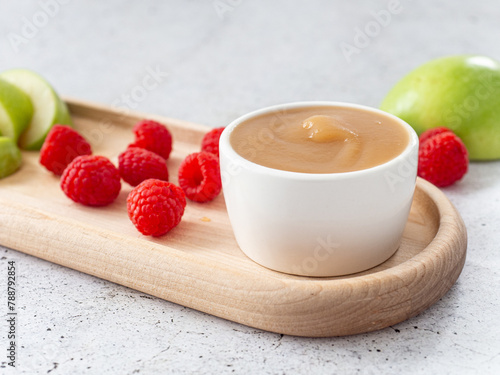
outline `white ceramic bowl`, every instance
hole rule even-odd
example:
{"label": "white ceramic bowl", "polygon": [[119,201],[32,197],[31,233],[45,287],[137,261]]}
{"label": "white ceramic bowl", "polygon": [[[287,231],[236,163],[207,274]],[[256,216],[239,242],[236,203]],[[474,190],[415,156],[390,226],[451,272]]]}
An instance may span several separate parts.
{"label": "white ceramic bowl", "polygon": [[[240,117],[227,126],[220,137],[220,161],[224,195],[230,221],[239,247],[249,258],[267,268],[286,273],[308,276],[335,276],[355,273],[374,267],[391,257],[399,246],[412,201],[416,180],[418,153],[418,137],[413,129],[401,119],[376,109],[359,105],[335,102],[298,102],[265,108]],[[408,132],[410,141],[404,151],[395,158],[383,164],[364,170],[342,173],[317,174],[292,172],[274,169],[256,164],[237,154],[230,144],[230,135],[234,128],[244,121],[261,114],[311,106],[339,106],[385,114],[401,124]]]}

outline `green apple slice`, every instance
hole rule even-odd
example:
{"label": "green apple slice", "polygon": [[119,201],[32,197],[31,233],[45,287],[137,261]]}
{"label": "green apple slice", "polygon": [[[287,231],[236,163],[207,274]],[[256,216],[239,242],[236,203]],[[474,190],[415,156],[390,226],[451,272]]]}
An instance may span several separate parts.
{"label": "green apple slice", "polygon": [[21,153],[17,146],[15,141],[8,137],[0,136],[0,179],[9,176],[20,168],[22,160]]}
{"label": "green apple slice", "polygon": [[12,138],[16,142],[22,132],[26,129],[29,124],[33,114],[33,107],[29,97],[22,91],[13,85],[4,80],[0,79],[0,135]]}
{"label": "green apple slice", "polygon": [[39,75],[29,70],[23,69],[12,69],[4,72],[0,74],[0,78],[3,79],[16,86],[28,95],[31,100],[34,111],[31,121],[26,130],[21,135],[19,139],[19,146],[24,149],[29,150],[39,150],[43,143],[47,134],[54,124],[58,124],[71,125],[71,118],[66,104],[62,101],[49,83]]}

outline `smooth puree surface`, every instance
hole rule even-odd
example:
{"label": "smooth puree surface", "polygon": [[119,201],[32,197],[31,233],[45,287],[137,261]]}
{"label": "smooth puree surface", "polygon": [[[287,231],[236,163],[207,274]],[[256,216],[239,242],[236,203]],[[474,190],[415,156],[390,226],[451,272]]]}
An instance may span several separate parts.
{"label": "smooth puree surface", "polygon": [[243,122],[234,128],[230,136],[230,142],[235,151],[243,157],[253,162],[271,168],[302,173],[334,173],[355,171],[370,168],[384,163],[394,158],[402,152],[408,144],[409,140],[408,132],[400,123],[386,115],[355,108],[319,106],[315,107],[297,108],[259,115]]}

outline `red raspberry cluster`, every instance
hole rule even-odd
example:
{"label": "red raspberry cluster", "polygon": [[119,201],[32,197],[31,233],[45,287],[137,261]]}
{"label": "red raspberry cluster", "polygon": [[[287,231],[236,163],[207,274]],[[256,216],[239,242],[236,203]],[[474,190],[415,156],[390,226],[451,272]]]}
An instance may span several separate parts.
{"label": "red raspberry cluster", "polygon": [[201,147],[202,151],[188,155],[181,164],[178,175],[180,187],[168,182],[169,174],[166,162],[172,150],[172,137],[166,126],[151,120],[143,120],[134,126],[133,131],[135,138],[125,151],[118,156],[118,169],[104,156],[93,155],[89,144],[78,132],[67,126],[55,125],[47,137],[40,153],[40,163],[53,173],[61,175],[61,187],[65,194],[75,202],[90,206],[102,206],[110,204],[117,198],[121,189],[121,179],[134,187],[127,198],[127,208],[129,217],[138,230],[144,235],[161,236],[179,224],[186,205],[186,197],[196,202],[207,202],[212,200],[221,192],[221,182],[218,155],[218,144],[223,128],[213,129],[204,136]]}

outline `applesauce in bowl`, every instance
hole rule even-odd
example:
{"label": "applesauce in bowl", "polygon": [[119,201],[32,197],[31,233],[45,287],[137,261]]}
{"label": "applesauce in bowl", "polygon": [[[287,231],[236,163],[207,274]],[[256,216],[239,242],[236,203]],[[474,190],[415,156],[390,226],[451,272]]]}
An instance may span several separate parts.
{"label": "applesauce in bowl", "polygon": [[265,113],[242,122],[232,131],[230,139],[231,145],[238,154],[251,162],[274,169],[306,173],[334,173],[355,171],[369,168],[385,163],[400,154],[409,142],[408,131],[397,121],[382,113],[373,113],[359,108],[327,107],[294,108],[286,111]]}
{"label": "applesauce in bowl", "polygon": [[219,144],[220,162],[223,191],[229,218],[237,243],[244,254],[257,263],[273,270],[296,275],[321,277],[351,274],[369,269],[387,260],[398,249],[410,209],[415,188],[418,156],[418,137],[413,129],[401,119],[374,108],[349,103],[327,102],[299,102],[265,108],[240,117],[227,126],[221,135]]}

